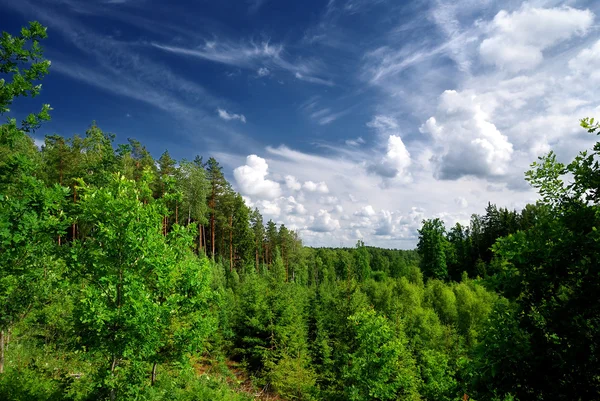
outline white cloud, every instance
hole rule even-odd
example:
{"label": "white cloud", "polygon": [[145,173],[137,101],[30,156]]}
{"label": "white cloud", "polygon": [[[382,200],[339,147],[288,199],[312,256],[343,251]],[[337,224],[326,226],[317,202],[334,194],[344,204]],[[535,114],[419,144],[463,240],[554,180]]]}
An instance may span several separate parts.
{"label": "white cloud", "polygon": [[307,213],[307,211],[304,205],[297,202],[295,198],[292,196],[288,196],[290,197],[286,198],[287,203],[286,208],[286,212],[293,215],[303,215]]}
{"label": "white cloud", "polygon": [[327,205],[334,205],[339,203],[339,199],[335,196],[327,196],[325,197],[320,197],[319,199],[319,203]]}
{"label": "white cloud", "polygon": [[286,175],[285,177],[286,187],[290,189],[296,191],[300,190],[302,187],[301,183],[293,176],[291,175]]}
{"label": "white cloud", "polygon": [[371,217],[375,215],[376,213],[372,206],[370,205],[366,205],[359,210],[354,213],[355,216],[364,217]]}
{"label": "white cloud", "polygon": [[382,210],[380,214],[379,219],[375,231],[375,235],[380,236],[390,236],[394,235],[396,231],[396,227],[394,223],[394,217],[392,212],[386,210]]}
{"label": "white cloud", "polygon": [[407,174],[407,168],[410,166],[411,162],[410,154],[406,148],[400,136],[394,135],[390,135],[388,139],[387,150],[386,154],[380,162],[369,166],[369,171],[370,171],[385,178],[394,178],[400,175],[405,181],[410,179],[409,175],[403,176],[403,175]]}
{"label": "white cloud", "polygon": [[374,163],[369,163],[367,168],[369,172],[379,175],[385,180],[384,183],[389,184],[389,180],[397,177],[400,182],[408,182],[411,178],[407,168],[411,165],[411,156],[400,136],[399,125],[395,118],[383,115],[379,115],[367,124],[368,127],[375,128],[382,136],[387,137],[387,143],[386,152],[378,162]]}
{"label": "white cloud", "polygon": [[33,138],[34,144],[38,149],[41,149],[45,144],[45,139]]}
{"label": "white cloud", "polygon": [[350,146],[357,147],[363,144],[365,144],[365,140],[361,137],[359,137],[355,139],[349,139],[345,141],[346,145]]}
{"label": "white cloud", "polygon": [[236,181],[242,194],[267,199],[274,199],[281,195],[281,189],[279,183],[266,178],[268,174],[268,164],[264,159],[255,155],[249,155],[246,160],[246,164],[235,169],[233,173]]}
{"label": "white cloud", "polygon": [[242,114],[236,114],[230,113],[223,109],[218,108],[217,111],[220,118],[227,121],[234,120],[238,120],[242,122],[242,123],[246,123],[246,117]]}
{"label": "white cloud", "polygon": [[264,77],[269,75],[270,74],[270,70],[268,68],[264,67],[260,67],[257,71],[258,76],[260,77]]}
{"label": "white cloud", "polygon": [[585,35],[593,23],[594,15],[590,10],[580,10],[569,7],[543,8],[535,8],[525,4],[520,10],[510,13],[503,10],[498,13],[489,25],[490,36],[481,42],[479,50],[484,62],[512,72],[531,69],[541,63],[544,57],[543,51],[576,35],[581,36]]}
{"label": "white cloud", "polygon": [[340,222],[336,219],[331,216],[329,212],[323,209],[320,209],[315,217],[313,222],[310,228],[311,231],[320,232],[329,232],[334,231],[340,228]]}
{"label": "white cloud", "polygon": [[584,81],[588,80],[592,83],[596,83],[600,82],[600,39],[593,46],[584,49],[579,52],[576,57],[570,60],[568,64],[572,72],[580,79]]}
{"label": "white cloud", "polygon": [[335,84],[330,80],[320,78],[308,75],[303,74],[299,72],[295,72],[295,78],[299,80],[305,81],[311,83],[323,85],[328,86],[334,86]]}
{"label": "white cloud", "polygon": [[441,179],[456,179],[468,175],[480,177],[497,176],[505,174],[513,153],[513,147],[506,136],[502,134],[490,120],[489,116],[484,112],[480,103],[476,96],[470,93],[447,90],[440,96],[437,116],[429,118],[421,127],[419,131],[429,134],[433,141],[434,151],[433,163],[436,167],[436,176]]}
{"label": "white cloud", "polygon": [[328,193],[329,191],[328,187],[326,183],[322,181],[320,182],[306,181],[302,186],[303,189],[310,192]]}
{"label": "white cloud", "polygon": [[383,115],[377,115],[369,122],[367,124],[368,127],[375,128],[384,132],[389,131],[395,131],[399,129],[398,123],[396,119],[392,117]]}
{"label": "white cloud", "polygon": [[281,208],[278,203],[274,201],[264,200],[260,200],[255,203],[255,205],[261,212],[263,214],[268,218],[278,218],[281,214]]}
{"label": "white cloud", "polygon": [[464,197],[460,196],[460,197],[455,198],[455,202],[459,207],[464,208],[468,207],[468,203],[466,199]]}

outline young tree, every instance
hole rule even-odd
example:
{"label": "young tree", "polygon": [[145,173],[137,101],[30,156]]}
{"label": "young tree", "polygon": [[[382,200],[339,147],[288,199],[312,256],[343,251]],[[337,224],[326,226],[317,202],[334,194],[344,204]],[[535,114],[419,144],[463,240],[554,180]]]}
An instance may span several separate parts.
{"label": "young tree", "polygon": [[385,318],[376,314],[373,309],[365,309],[349,317],[356,347],[350,353],[348,366],[344,367],[343,377],[345,384],[347,399],[356,401],[369,400],[416,400],[421,399],[417,393],[418,385],[418,379],[415,374],[416,369],[414,361],[402,340],[396,338],[394,332]]}
{"label": "young tree", "polygon": [[419,231],[419,240],[417,246],[421,259],[421,269],[426,277],[430,277],[445,280],[448,275],[446,260],[446,249],[448,242],[445,236],[445,230],[443,222],[438,218],[430,220],[424,220],[422,228]]}
{"label": "young tree", "polygon": [[81,288],[75,310],[76,324],[81,345],[104,364],[99,369],[99,388],[113,400],[115,396],[132,397],[141,391],[141,383],[148,378],[147,365],[154,362],[153,378],[157,362],[171,360],[201,340],[207,329],[206,315],[209,284],[206,262],[198,263],[189,253],[192,245],[190,233],[178,226],[166,237],[160,232],[164,207],[161,202],[142,203],[140,196],[149,191],[148,183],[131,181],[115,174],[105,188],[96,188],[81,182],[77,221],[89,229],[86,235],[72,243],[68,262],[72,280],[81,282]]}

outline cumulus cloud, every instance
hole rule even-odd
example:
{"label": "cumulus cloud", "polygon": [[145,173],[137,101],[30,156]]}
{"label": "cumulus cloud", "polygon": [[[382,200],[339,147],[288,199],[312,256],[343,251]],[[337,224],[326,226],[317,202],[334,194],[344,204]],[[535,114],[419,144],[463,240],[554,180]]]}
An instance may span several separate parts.
{"label": "cumulus cloud", "polygon": [[293,176],[291,175],[286,175],[285,177],[285,181],[287,188],[296,191],[300,190],[302,187],[301,183]]}
{"label": "cumulus cloud", "polygon": [[536,8],[525,5],[520,10],[510,13],[503,10],[498,13],[488,27],[490,34],[480,45],[479,52],[484,62],[512,72],[531,69],[541,63],[544,57],[542,52],[558,43],[569,39],[577,35],[584,36],[593,23],[594,15],[590,10],[580,10],[569,7],[543,8]]}
{"label": "cumulus cloud", "polygon": [[432,161],[436,168],[436,178],[453,180],[465,176],[487,177],[492,176],[500,176],[506,173],[513,151],[513,146],[505,135],[501,133],[491,121],[489,116],[483,110],[479,101],[476,96],[470,93],[447,90],[440,96],[438,110],[436,116],[430,118],[421,126],[420,131],[430,135],[433,140],[434,154]]}
{"label": "cumulus cloud", "polygon": [[314,219],[312,224],[309,229],[316,232],[331,232],[336,230],[340,228],[340,223],[338,219],[333,218],[327,210],[320,209]]}
{"label": "cumulus cloud", "polygon": [[217,111],[220,118],[227,121],[236,120],[238,120],[243,123],[246,123],[246,117],[242,114],[236,114],[230,113],[223,109],[218,108]]}
{"label": "cumulus cloud", "polygon": [[387,148],[387,152],[380,162],[376,164],[372,164],[368,167],[369,171],[386,178],[393,178],[407,173],[407,168],[410,166],[411,162],[410,154],[406,148],[400,136],[394,135],[390,135],[388,139]]}
{"label": "cumulus cloud", "polygon": [[326,193],[330,192],[329,191],[327,184],[323,181],[316,183],[312,181],[306,181],[302,186],[303,189],[310,192]]}
{"label": "cumulus cloud", "polygon": [[335,205],[339,203],[339,199],[335,196],[327,196],[325,197],[320,197],[319,199],[319,203],[327,205]]}
{"label": "cumulus cloud", "polygon": [[388,116],[378,115],[366,125],[376,129],[383,137],[387,136],[387,148],[386,152],[378,162],[367,164],[368,171],[386,179],[390,179],[400,177],[406,182],[410,180],[410,176],[408,173],[408,168],[411,164],[411,156],[400,136],[398,122],[393,118]]}
{"label": "cumulus cloud", "polygon": [[355,216],[364,217],[370,217],[375,215],[376,213],[374,209],[371,205],[366,205],[354,213]]}
{"label": "cumulus cloud", "polygon": [[594,83],[600,82],[600,39],[593,46],[584,49],[579,52],[578,55],[569,61],[569,68],[575,75],[584,80],[588,80]]}
{"label": "cumulus cloud", "polygon": [[395,234],[396,228],[394,221],[394,217],[391,212],[386,210],[382,210],[379,217],[375,231],[375,235],[380,236],[391,236]]}
{"label": "cumulus cloud", "polygon": [[298,203],[294,197],[292,196],[288,196],[290,197],[286,198],[287,203],[286,207],[286,211],[288,214],[297,215],[303,215],[307,213],[307,210],[303,204]]}
{"label": "cumulus cloud", "polygon": [[260,200],[255,202],[255,206],[260,210],[262,214],[269,218],[278,218],[281,214],[281,208],[278,203],[279,202],[274,201],[264,200]]}
{"label": "cumulus cloud", "polygon": [[256,155],[249,155],[246,160],[246,164],[235,169],[233,173],[236,181],[242,194],[267,199],[273,199],[279,197],[281,193],[280,184],[266,178],[268,174],[268,165],[266,160]]}

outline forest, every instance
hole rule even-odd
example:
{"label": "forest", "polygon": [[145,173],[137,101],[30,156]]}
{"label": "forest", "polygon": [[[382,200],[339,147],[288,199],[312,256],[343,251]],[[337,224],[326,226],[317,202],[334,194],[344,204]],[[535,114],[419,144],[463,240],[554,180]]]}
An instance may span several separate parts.
{"label": "forest", "polygon": [[[20,122],[10,116],[13,102],[41,93],[41,81],[51,70],[40,45],[48,33],[34,21],[14,35],[4,32],[0,40],[0,114],[6,119],[0,129],[0,400],[413,400],[592,400],[600,397],[600,164],[600,142],[565,165],[551,152],[534,163],[524,177],[539,193],[539,201],[517,212],[491,204],[479,215],[473,215],[469,224],[446,227],[441,219],[424,220],[419,233],[417,249],[409,251],[373,248],[360,241],[352,248],[315,248],[303,246],[297,233],[262,217],[258,210],[250,210],[226,178],[217,159],[173,160],[167,150],[156,160],[139,141],[131,138],[121,143],[93,122],[81,136],[48,135],[39,149],[30,135],[51,117],[51,106],[46,104]],[[600,125],[592,119],[583,119],[581,128],[597,134]]]}

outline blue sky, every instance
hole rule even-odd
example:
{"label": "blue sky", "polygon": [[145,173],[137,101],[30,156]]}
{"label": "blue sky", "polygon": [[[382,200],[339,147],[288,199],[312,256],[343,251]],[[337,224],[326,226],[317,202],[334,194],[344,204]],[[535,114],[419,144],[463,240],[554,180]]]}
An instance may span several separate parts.
{"label": "blue sky", "polygon": [[483,210],[488,201],[516,209],[537,198],[523,179],[523,173],[535,158],[553,149],[566,161],[580,149],[591,146],[593,139],[577,126],[580,117],[599,115],[600,53],[597,1],[444,1],[339,0],[319,1],[245,0],[232,1],[74,0],[0,0],[1,29],[14,33],[29,20],[38,20],[49,27],[45,50],[53,65],[39,98],[16,104],[12,111],[18,116],[43,102],[53,106],[53,120],[36,134],[38,138],[53,132],[68,136],[85,131],[93,119],[106,131],[115,133],[119,142],[131,136],[142,141],[157,158],[166,148],[174,157],[191,159],[197,154],[217,157],[235,188],[267,217],[298,231],[309,245],[352,245],[359,239],[376,246],[412,248],[422,218],[441,217],[450,225]]}

